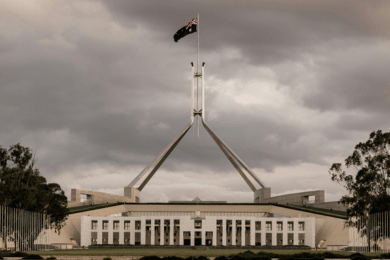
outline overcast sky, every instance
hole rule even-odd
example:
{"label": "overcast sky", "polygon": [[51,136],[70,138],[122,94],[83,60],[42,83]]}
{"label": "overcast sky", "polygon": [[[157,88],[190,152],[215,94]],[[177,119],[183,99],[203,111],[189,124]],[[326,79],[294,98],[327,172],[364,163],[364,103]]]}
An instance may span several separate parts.
{"label": "overcast sky", "polygon": [[[337,200],[346,193],[343,187],[331,181],[328,171],[332,163],[345,161],[357,143],[368,139],[369,133],[375,130],[389,131],[390,91],[390,1],[332,1],[326,0],[218,1],[214,0],[190,1],[149,1],[46,1],[5,0],[0,2],[0,145],[7,148],[16,143],[35,149],[38,159],[37,166],[49,182],[58,182],[69,197],[72,188],[93,190],[123,195],[123,189],[171,142],[183,131],[190,121],[191,62],[196,62],[196,34],[189,35],[175,43],[172,37],[176,31],[200,14],[200,61],[205,63],[206,120],[210,128],[241,157],[266,185],[272,188],[272,195],[321,189],[325,190],[327,202]],[[169,200],[191,200],[197,195],[203,200],[226,200],[230,202],[251,202],[254,194],[201,126],[199,140],[194,126],[140,194],[142,202],[165,202]]]}

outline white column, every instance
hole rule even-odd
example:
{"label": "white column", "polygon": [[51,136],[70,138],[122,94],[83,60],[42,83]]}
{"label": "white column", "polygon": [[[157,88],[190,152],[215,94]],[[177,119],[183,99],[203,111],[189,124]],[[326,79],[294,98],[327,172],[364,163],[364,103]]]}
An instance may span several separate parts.
{"label": "white column", "polygon": [[276,236],[277,230],[277,225],[276,225],[277,223],[275,219],[273,219],[272,222],[272,246],[276,246],[277,244],[277,234]]}
{"label": "white column", "polygon": [[98,221],[97,238],[97,244],[102,244],[102,220],[100,219],[96,220]]}
{"label": "white column", "polygon": [[283,245],[288,245],[288,223],[287,219],[284,219],[283,222]]}
{"label": "white column", "polygon": [[109,219],[108,220],[108,230],[106,230],[108,233],[108,244],[113,244],[113,219],[111,218]]}
{"label": "white column", "polygon": [[206,236],[205,238],[206,233],[203,229],[201,232],[202,239],[201,237],[201,245],[206,245]]}
{"label": "white column", "polygon": [[119,235],[119,244],[124,244],[124,220],[122,220],[124,219],[120,220],[119,225],[119,231],[118,229]]}
{"label": "white column", "polygon": [[227,221],[226,223],[226,218],[223,218],[222,223],[222,245],[225,246],[226,246],[226,225]]}
{"label": "white column", "polygon": [[194,246],[195,233],[194,230],[192,230],[190,231],[191,235],[191,244],[189,245]]}
{"label": "white column", "polygon": [[155,227],[155,219],[151,219],[151,245],[154,245],[155,243],[155,229],[154,231]]}
{"label": "white column", "polygon": [[256,237],[255,232],[255,219],[251,219],[250,222],[251,223],[250,226],[250,244],[251,246],[255,246],[255,235]]}
{"label": "white column", "polygon": [[164,245],[164,219],[160,219],[160,245]]}
{"label": "white column", "polygon": [[294,245],[298,245],[299,244],[298,237],[299,239],[298,235],[298,231],[299,229],[298,225],[298,221],[295,220],[293,226],[294,224],[294,232],[293,230],[294,236]]}
{"label": "white column", "polygon": [[170,219],[170,240],[169,245],[174,245],[174,235],[173,237],[174,231],[174,219]]}
{"label": "white column", "polygon": [[179,234],[180,232],[179,238],[179,242],[180,240],[179,245],[183,246],[181,245],[184,245],[184,237],[183,230],[180,228]]}
{"label": "white column", "polygon": [[141,229],[140,227],[141,235],[141,242],[140,240],[141,245],[145,245],[146,239],[146,221],[144,216],[141,220]]}
{"label": "white column", "polygon": [[237,227],[236,223],[237,219],[233,218],[232,221],[232,245],[236,245],[236,231]]}
{"label": "white column", "polygon": [[265,222],[266,218],[262,218],[261,223],[261,243],[262,247],[264,245],[266,245],[266,220]]}
{"label": "white column", "polygon": [[245,246],[245,226],[246,228],[245,223],[245,218],[242,218],[241,221],[241,246]]}
{"label": "white column", "polygon": [[130,222],[130,244],[133,245],[135,244],[135,218],[132,218]]}
{"label": "white column", "polygon": [[212,245],[215,246],[217,245],[217,219],[215,219],[214,222],[213,228],[214,227],[213,231],[212,235],[213,233],[212,240]]}

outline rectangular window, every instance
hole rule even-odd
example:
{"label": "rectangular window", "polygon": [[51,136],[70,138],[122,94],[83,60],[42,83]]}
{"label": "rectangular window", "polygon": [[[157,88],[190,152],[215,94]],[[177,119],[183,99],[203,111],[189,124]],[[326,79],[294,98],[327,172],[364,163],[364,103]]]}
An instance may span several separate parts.
{"label": "rectangular window", "polygon": [[141,230],[141,221],[135,221],[135,230]]}
{"label": "rectangular window", "polygon": [[120,224],[118,220],[114,221],[113,222],[113,230],[119,230],[120,228]]}
{"label": "rectangular window", "polygon": [[304,231],[305,229],[305,225],[304,224],[306,223],[302,222],[298,222],[298,227],[299,231]]}
{"label": "rectangular window", "polygon": [[293,231],[294,229],[294,227],[293,222],[288,222],[288,231]]}
{"label": "rectangular window", "polygon": [[283,229],[283,223],[281,222],[277,222],[277,231],[282,231]]}
{"label": "rectangular window", "polygon": [[124,221],[124,230],[130,230],[130,221]]}
{"label": "rectangular window", "polygon": [[108,230],[109,226],[108,224],[109,224],[107,220],[104,220],[102,223],[102,229],[104,230]]}
{"label": "rectangular window", "polygon": [[266,222],[266,231],[272,231],[272,222]]}
{"label": "rectangular window", "polygon": [[93,230],[97,230],[98,228],[98,221],[96,220],[92,220],[91,225],[91,229]]}
{"label": "rectangular window", "polygon": [[197,229],[201,229],[202,227],[202,220],[195,220],[194,223],[194,227]]}
{"label": "rectangular window", "polygon": [[256,230],[261,230],[261,222],[260,221],[256,221],[255,224]]}

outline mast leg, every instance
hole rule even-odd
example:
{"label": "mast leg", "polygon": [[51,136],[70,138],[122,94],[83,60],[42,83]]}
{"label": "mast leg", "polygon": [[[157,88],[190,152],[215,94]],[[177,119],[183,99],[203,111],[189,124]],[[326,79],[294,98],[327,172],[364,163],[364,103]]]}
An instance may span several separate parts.
{"label": "mast leg", "polygon": [[229,153],[226,148],[221,141],[213,131],[207,126],[203,120],[202,119],[202,123],[206,130],[210,135],[225,155],[235,168],[253,192],[256,192],[257,189],[255,187],[243,172],[241,169]]}
{"label": "mast leg", "polygon": [[[159,168],[181,140],[185,135],[191,127],[193,124],[193,120],[188,126],[175,140],[166,151],[163,152],[159,157],[163,156],[162,157],[161,160],[157,163],[147,177],[138,188],[139,191],[141,191]],[[133,186],[135,184],[134,182]]]}

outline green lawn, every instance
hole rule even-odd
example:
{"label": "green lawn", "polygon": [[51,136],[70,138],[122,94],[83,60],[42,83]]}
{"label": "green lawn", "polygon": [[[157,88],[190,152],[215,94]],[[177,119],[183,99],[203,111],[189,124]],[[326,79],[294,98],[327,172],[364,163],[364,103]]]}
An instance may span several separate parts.
{"label": "green lawn", "polygon": [[[67,250],[42,251],[36,252],[31,252],[29,253],[38,254],[44,256],[72,256],[70,255],[79,256],[150,256],[154,255],[162,257],[167,256],[177,256],[181,257],[198,256],[214,257],[223,255],[227,256],[238,253],[247,251],[247,249],[216,249],[198,250],[185,248],[185,249],[176,248],[174,249],[154,249],[147,248],[143,249],[89,249]],[[295,250],[249,250],[255,253],[260,251],[279,254],[295,254],[303,252],[318,253],[322,253],[326,251]],[[334,253],[350,256],[351,252],[338,251]],[[374,255],[378,255],[380,254],[375,254],[371,253]]]}

